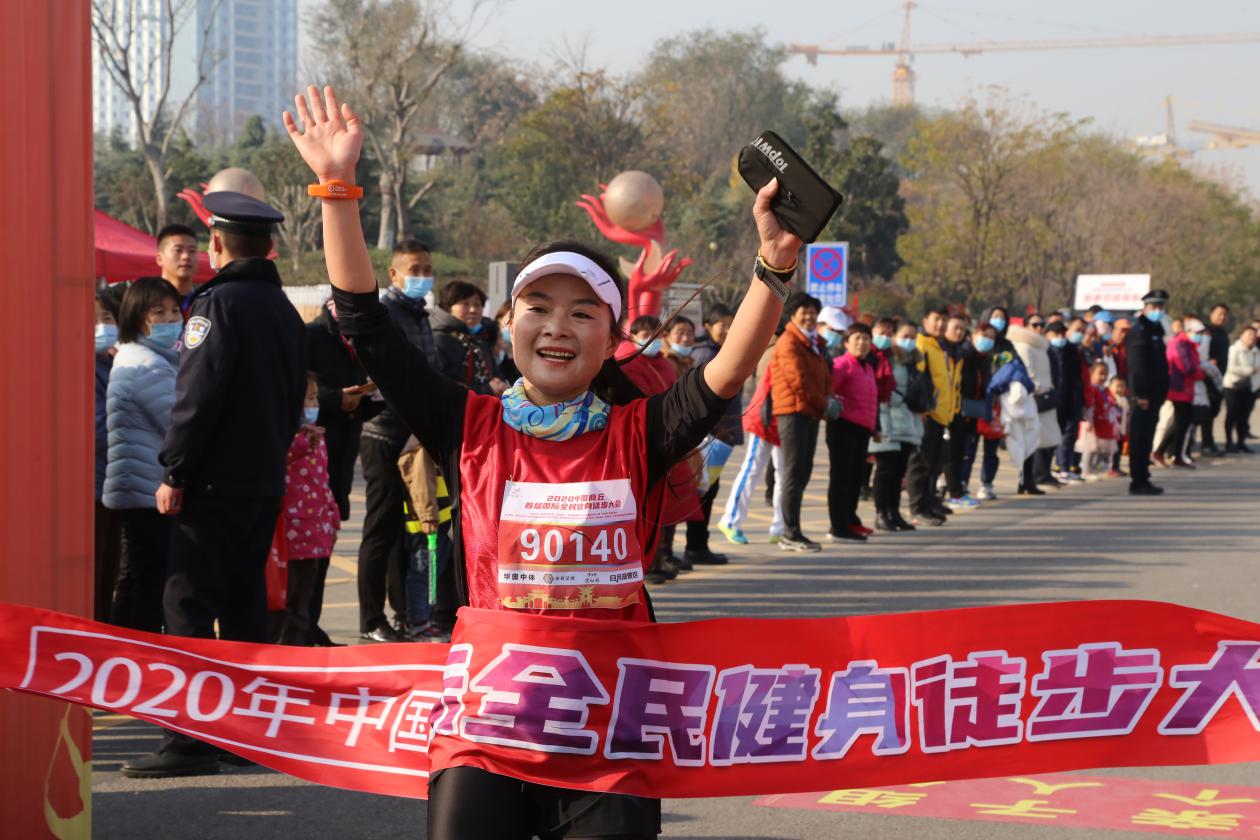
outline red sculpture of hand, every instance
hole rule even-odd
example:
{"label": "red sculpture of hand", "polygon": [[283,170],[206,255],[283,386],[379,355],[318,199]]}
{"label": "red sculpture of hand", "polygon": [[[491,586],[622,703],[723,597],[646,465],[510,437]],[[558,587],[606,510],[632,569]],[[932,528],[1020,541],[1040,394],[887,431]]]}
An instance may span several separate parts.
{"label": "red sculpture of hand", "polygon": [[681,272],[693,263],[692,258],[677,259],[678,252],[676,248],[666,254],[655,271],[650,273],[646,272],[645,265],[650,252],[645,249],[638,259],[628,280],[631,296],[637,296],[640,292],[652,291],[659,292],[665,290],[677,279]]}
{"label": "red sculpture of hand", "polygon": [[583,194],[576,205],[586,211],[595,225],[607,239],[621,244],[647,249],[652,241],[663,243],[665,238],[663,218],[659,219],[652,227],[642,230],[632,231],[615,224],[609,217],[603,202],[608,185],[601,183],[600,186],[602,191],[599,197]]}

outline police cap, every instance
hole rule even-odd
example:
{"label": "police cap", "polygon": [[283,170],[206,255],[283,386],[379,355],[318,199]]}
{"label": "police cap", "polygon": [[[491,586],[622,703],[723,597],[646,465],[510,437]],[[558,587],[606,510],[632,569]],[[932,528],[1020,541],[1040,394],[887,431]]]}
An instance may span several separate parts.
{"label": "police cap", "polygon": [[210,223],[213,228],[229,233],[261,237],[270,236],[274,225],[284,221],[284,215],[266,203],[243,193],[227,191],[216,191],[205,195],[203,199],[204,208],[211,214]]}
{"label": "police cap", "polygon": [[1144,295],[1141,299],[1143,303],[1148,304],[1154,303],[1159,304],[1167,304],[1170,299],[1170,295],[1166,290],[1158,289],[1153,289]]}

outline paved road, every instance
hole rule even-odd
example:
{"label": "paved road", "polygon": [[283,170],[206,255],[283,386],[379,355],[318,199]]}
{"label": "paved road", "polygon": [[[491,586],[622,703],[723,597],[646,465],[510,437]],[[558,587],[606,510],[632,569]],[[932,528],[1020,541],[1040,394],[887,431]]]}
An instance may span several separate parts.
{"label": "paved road", "polygon": [[[790,616],[878,613],[1063,599],[1144,598],[1172,601],[1260,621],[1255,566],[1260,557],[1260,456],[1206,461],[1197,472],[1164,471],[1156,477],[1170,492],[1160,499],[1128,497],[1123,480],[1080,484],[1041,498],[1014,497],[1010,468],[1004,465],[998,481],[1004,498],[952,519],[948,526],[909,534],[879,535],[866,544],[827,545],[819,555],[788,554],[757,540],[745,547],[728,546],[731,565],[699,570],[652,592],[661,620],[672,621],[727,615]],[[236,768],[217,777],[142,783],[124,779],[116,772],[120,762],[157,744],[154,727],[121,718],[100,715],[95,738],[93,801],[95,836],[105,838],[280,838],[313,837],[357,838],[424,837],[424,803],[319,788],[272,772]],[[667,801],[664,837],[819,838],[870,836],[940,838],[1097,838],[1117,836],[1106,830],[1061,828],[1044,817],[994,823],[912,817],[910,809],[855,808],[850,812],[758,806],[752,798]],[[1260,785],[1260,764],[1196,768],[1151,768],[1095,772],[1093,807],[1104,809],[1110,796],[1138,785],[1125,779],[1182,780],[1181,792]],[[359,534],[350,528],[343,535],[327,595],[327,628],[341,641],[353,641],[356,620],[353,557]],[[819,538],[825,531],[825,451],[806,496],[805,531]],[[1255,834],[1260,823],[1200,829],[1161,829],[1172,836]],[[751,539],[770,521],[763,507],[747,530]],[[739,454],[728,469],[726,487]]]}

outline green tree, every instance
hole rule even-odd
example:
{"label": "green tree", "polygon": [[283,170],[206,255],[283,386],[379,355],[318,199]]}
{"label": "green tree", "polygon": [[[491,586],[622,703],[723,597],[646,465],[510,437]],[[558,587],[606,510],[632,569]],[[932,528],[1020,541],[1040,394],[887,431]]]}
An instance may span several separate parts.
{"label": "green tree", "polygon": [[902,265],[897,246],[899,237],[909,228],[904,199],[900,194],[901,180],[893,164],[884,154],[881,141],[869,136],[850,137],[849,127],[841,113],[836,96],[830,92],[814,95],[804,117],[805,138],[800,152],[819,174],[844,195],[844,203],[819,238],[825,241],[845,241],[850,243],[850,274],[857,280],[892,279]]}
{"label": "green tree", "polygon": [[590,222],[574,204],[581,194],[598,190],[598,183],[606,182],[623,169],[652,168],[645,154],[643,134],[633,118],[634,88],[602,71],[588,71],[578,68],[547,93],[539,106],[518,120],[505,138],[494,176],[493,193],[531,241],[568,237],[590,229]]}

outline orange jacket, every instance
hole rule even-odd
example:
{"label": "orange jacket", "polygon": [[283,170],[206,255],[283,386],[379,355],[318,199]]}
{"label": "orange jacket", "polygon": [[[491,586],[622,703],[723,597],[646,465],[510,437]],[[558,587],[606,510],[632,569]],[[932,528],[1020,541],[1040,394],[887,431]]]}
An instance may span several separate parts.
{"label": "orange jacket", "polygon": [[789,323],[774,347],[771,360],[771,391],[774,415],[779,416],[798,413],[819,419],[823,417],[832,387],[830,362],[825,350],[825,344],[819,336],[812,341],[793,323]]}

